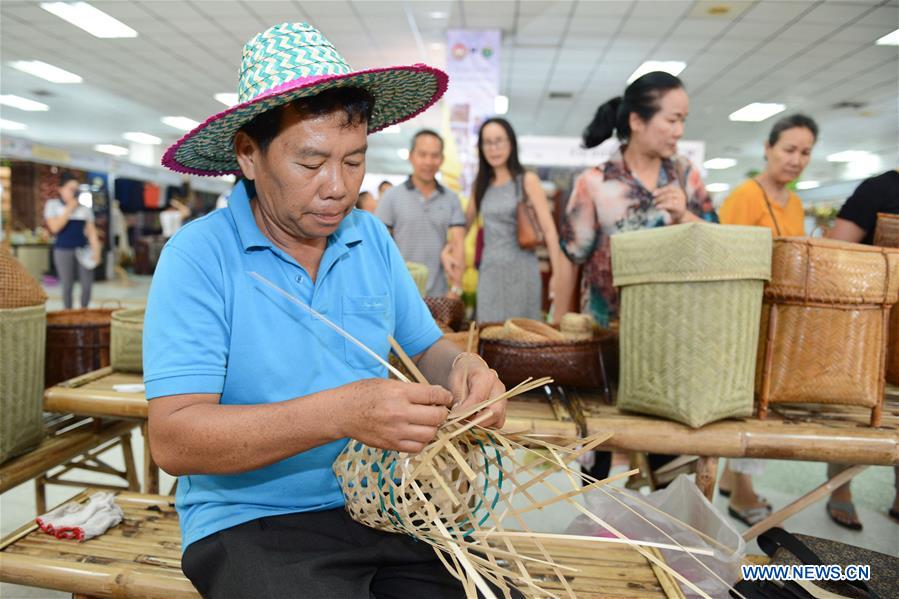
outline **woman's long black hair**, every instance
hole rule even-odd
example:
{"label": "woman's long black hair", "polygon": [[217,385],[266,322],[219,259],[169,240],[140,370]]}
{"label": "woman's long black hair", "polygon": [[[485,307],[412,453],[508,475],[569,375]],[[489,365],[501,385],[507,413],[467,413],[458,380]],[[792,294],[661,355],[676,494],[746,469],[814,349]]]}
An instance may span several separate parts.
{"label": "woman's long black hair", "polygon": [[623,97],[619,96],[611,99],[599,106],[591,123],[587,126],[582,135],[584,147],[591,148],[599,145],[615,133],[619,140],[626,141],[630,136],[629,115],[634,112],[646,123],[660,110],[659,100],[666,93],[674,89],[681,89],[685,86],[678,77],[662,71],[655,71],[646,74],[633,81],[626,89]]}
{"label": "woman's long black hair", "polygon": [[524,169],[520,162],[518,154],[517,137],[510,123],[502,118],[494,117],[487,120],[481,125],[478,135],[478,149],[479,163],[478,170],[474,184],[474,190],[473,199],[475,203],[476,214],[480,212],[481,202],[491,182],[495,176],[494,170],[487,161],[483,149],[483,132],[486,126],[492,123],[500,125],[505,131],[508,137],[510,146],[510,152],[507,162],[507,166],[513,179],[524,173]]}

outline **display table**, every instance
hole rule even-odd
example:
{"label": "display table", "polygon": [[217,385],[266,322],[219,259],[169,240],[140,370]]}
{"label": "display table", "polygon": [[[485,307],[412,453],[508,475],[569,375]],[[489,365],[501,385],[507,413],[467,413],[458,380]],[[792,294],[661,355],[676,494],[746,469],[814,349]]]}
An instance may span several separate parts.
{"label": "display table", "polygon": [[[731,419],[710,424],[698,429],[655,417],[623,413],[613,406],[602,404],[600,392],[568,390],[563,397],[532,394],[509,401],[505,431],[571,440],[580,434],[607,432],[612,435],[601,447],[610,450],[698,455],[697,484],[710,499],[713,493],[719,457],[737,458],[742,457],[829,462],[862,466],[845,471],[787,508],[773,515],[768,527],[776,524],[855,476],[868,465],[899,466],[899,389],[888,386],[881,427],[872,428],[867,424],[870,414],[863,408],[840,406],[775,406],[764,422],[753,418]],[[150,454],[146,429],[147,403],[142,393],[121,393],[113,390],[113,385],[143,382],[140,374],[119,373],[105,367],[45,390],[44,410],[77,414],[141,420],[144,437],[145,492],[158,493],[158,469]],[[752,530],[753,537],[764,530]]]}
{"label": "display table", "polygon": [[[59,540],[38,530],[35,524],[29,523],[0,541],[0,581],[77,593],[75,597],[141,597],[147,599],[196,599],[199,595],[181,571],[181,543],[178,519],[171,497],[122,492],[115,499],[124,511],[124,521],[100,536],[82,543],[72,540]],[[596,548],[593,544],[586,548],[574,542],[547,540],[543,544],[552,555],[565,555],[565,562],[579,571],[568,579],[578,599],[618,598],[663,599],[667,596],[663,588],[673,589],[671,579],[662,574],[657,576],[647,560],[630,547],[620,546]],[[72,500],[83,503],[94,490],[87,490]],[[533,576],[542,574],[540,563],[530,562],[534,564]],[[533,552],[532,546],[522,542],[520,552]],[[559,596],[567,596],[559,589]]]}

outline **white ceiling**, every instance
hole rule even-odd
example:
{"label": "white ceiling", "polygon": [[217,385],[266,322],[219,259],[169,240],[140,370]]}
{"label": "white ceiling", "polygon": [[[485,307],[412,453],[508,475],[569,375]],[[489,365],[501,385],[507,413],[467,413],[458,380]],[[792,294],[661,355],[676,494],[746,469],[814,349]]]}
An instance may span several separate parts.
{"label": "white ceiling", "polygon": [[[899,47],[875,45],[873,41],[899,27],[899,0],[776,0],[707,2],[703,0],[501,1],[356,1],[92,0],[92,4],[139,31],[134,39],[98,39],[40,8],[38,1],[4,0],[0,4],[0,91],[40,100],[50,106],[49,112],[26,112],[3,106],[0,116],[29,125],[22,135],[43,143],[88,150],[96,143],[128,144],[120,137],[124,131],[143,131],[173,142],[181,133],[159,122],[164,115],[184,115],[199,121],[224,107],[211,97],[218,92],[235,91],[242,44],[259,31],[284,20],[306,20],[321,29],[355,68],[422,62],[443,66],[446,28],[501,28],[503,32],[501,93],[510,97],[509,118],[520,135],[578,135],[601,102],[623,91],[626,79],[643,60],[684,60],[688,66],[681,76],[691,97],[691,113],[685,137],[707,142],[707,157],[726,156],[739,159],[736,168],[710,172],[707,181],[736,183],[748,169],[761,167],[762,143],[774,119],[759,123],[731,123],[726,115],[753,101],[785,102],[788,112],[803,111],[817,119],[822,134],[805,179],[831,180],[845,176],[844,167],[824,161],[827,154],[848,149],[866,149],[880,155],[884,169],[897,166]],[[405,172],[407,166],[395,154],[418,126],[440,127],[440,112],[433,109],[395,135],[378,134],[372,138],[368,169],[373,172]],[[83,76],[82,84],[52,84],[10,68],[9,61],[39,59]],[[721,18],[707,15],[707,8],[724,4],[732,10]],[[548,99],[549,92],[572,92],[572,99]],[[858,102],[861,108],[836,108],[839,102]],[[432,12],[445,12],[449,17],[433,18]]]}

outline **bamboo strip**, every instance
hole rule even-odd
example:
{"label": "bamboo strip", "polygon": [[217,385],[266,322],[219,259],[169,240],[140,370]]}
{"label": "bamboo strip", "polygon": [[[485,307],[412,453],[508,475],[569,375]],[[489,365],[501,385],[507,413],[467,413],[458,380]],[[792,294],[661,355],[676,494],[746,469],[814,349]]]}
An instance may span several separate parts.
{"label": "bamboo strip", "polygon": [[407,354],[393,337],[392,335],[388,335],[388,341],[396,354],[407,369],[413,376],[418,383],[426,385],[429,384],[427,380],[414,362]]}
{"label": "bamboo strip", "polygon": [[[677,584],[666,571],[654,563],[650,563],[651,567],[661,586],[666,595],[667,599],[685,599],[685,595]],[[662,554],[657,548],[650,548],[649,551],[660,561],[664,561]]]}

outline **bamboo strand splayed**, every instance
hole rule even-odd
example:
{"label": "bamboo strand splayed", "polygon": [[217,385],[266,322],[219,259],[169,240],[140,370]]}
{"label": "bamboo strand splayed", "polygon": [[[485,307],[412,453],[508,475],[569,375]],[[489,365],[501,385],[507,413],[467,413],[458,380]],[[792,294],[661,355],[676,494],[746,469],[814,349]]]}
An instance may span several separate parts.
{"label": "bamboo strand splayed", "polygon": [[[370,447],[351,439],[332,466],[345,498],[347,510],[356,521],[376,529],[409,535],[432,546],[445,567],[462,585],[468,598],[474,599],[479,593],[486,599],[522,597],[576,598],[569,579],[579,571],[566,563],[566,555],[553,555],[549,548],[561,539],[595,550],[602,545],[625,544],[638,552],[659,572],[667,573],[666,586],[670,587],[675,579],[699,597],[710,596],[667,564],[658,549],[685,552],[729,589],[733,589],[695,556],[713,553],[705,548],[686,547],[666,533],[670,544],[630,539],[584,507],[581,496],[592,489],[608,494],[619,490],[606,486],[623,475],[598,481],[571,466],[578,457],[600,445],[609,435],[604,433],[577,439],[564,446],[524,435],[483,428],[478,424],[490,415],[476,415],[494,403],[548,385],[551,378],[528,379],[503,394],[466,409],[455,408],[438,431],[434,440],[416,455]],[[557,503],[566,503],[612,533],[614,537],[584,537],[533,532],[522,515]],[[295,297],[253,271],[250,276],[267,285],[369,353],[403,381],[409,381],[373,351]],[[389,339],[394,351],[420,384],[428,381],[393,338]],[[563,490],[549,480],[551,474],[563,473],[568,484]],[[642,514],[622,502],[621,507],[648,522]],[[530,461],[518,459],[525,452],[538,458]],[[514,529],[506,529],[505,521],[514,521]],[[474,327],[469,332],[469,352],[473,335]]]}

